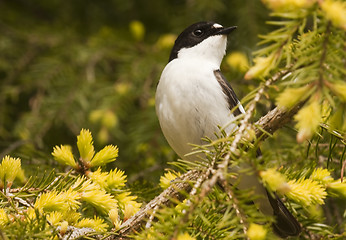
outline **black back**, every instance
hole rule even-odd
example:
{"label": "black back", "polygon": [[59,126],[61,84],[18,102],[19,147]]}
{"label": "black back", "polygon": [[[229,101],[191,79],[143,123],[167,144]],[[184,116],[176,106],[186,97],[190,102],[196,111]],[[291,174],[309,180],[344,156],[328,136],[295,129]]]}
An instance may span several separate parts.
{"label": "black back", "polygon": [[241,114],[241,112],[238,106],[239,102],[239,101],[233,89],[230,84],[223,75],[220,70],[214,70],[214,74],[223,91],[227,98],[227,101],[229,105],[229,109],[234,112],[232,113],[236,116]]}
{"label": "black back", "polygon": [[210,36],[211,36],[215,35],[218,31],[218,29],[212,26],[216,23],[212,22],[200,22],[193,24],[185,29],[177,38],[175,42],[174,46],[171,52],[169,60],[170,61],[176,58],[177,58],[179,50],[183,48],[189,48],[194,46],[198,44]]}

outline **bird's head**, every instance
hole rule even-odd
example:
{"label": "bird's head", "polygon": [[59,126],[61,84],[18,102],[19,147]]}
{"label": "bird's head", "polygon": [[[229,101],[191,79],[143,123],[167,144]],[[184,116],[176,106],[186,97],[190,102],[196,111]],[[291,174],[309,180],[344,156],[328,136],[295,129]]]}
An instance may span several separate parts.
{"label": "bird's head", "polygon": [[169,61],[176,59],[191,58],[207,59],[211,61],[215,61],[219,64],[221,63],[222,59],[225,54],[227,42],[227,35],[237,28],[235,26],[226,28],[219,24],[212,22],[198,22],[186,28],[178,37],[175,42],[173,49],[172,49]]}

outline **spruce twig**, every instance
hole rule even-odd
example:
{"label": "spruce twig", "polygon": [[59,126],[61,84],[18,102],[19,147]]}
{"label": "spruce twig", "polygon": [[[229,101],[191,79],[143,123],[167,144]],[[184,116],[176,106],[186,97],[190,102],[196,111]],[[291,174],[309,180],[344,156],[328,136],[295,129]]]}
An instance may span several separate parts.
{"label": "spruce twig", "polygon": [[150,216],[154,209],[158,206],[167,206],[171,204],[173,199],[175,200],[182,201],[186,197],[186,193],[190,192],[192,188],[192,182],[196,181],[200,175],[200,171],[195,170],[191,170],[181,176],[169,187],[158,196],[147,204],[139,211],[133,216],[121,225],[117,236],[111,236],[107,238],[108,240],[113,239],[130,239],[129,234],[138,231],[142,228],[146,221]]}
{"label": "spruce twig", "polygon": [[[197,181],[201,176],[201,172],[196,170],[190,170],[177,179],[172,185],[145,206],[132,217],[122,224],[117,236],[111,236],[107,238],[108,240],[115,239],[128,239],[130,234],[141,229],[153,211],[158,206],[166,206],[172,203],[172,199],[182,200],[187,196],[183,193],[189,193],[193,188],[191,183]],[[258,120],[254,125],[259,127],[256,130],[256,136],[261,138],[262,140],[267,137],[266,132],[272,134],[289,122],[302,105],[300,102],[298,105],[289,110],[287,110],[276,108],[267,113],[267,114]],[[203,184],[202,191],[200,195],[205,196],[210,190],[216,183],[220,176],[215,177],[215,184],[214,179],[210,179]],[[283,71],[273,77],[271,81],[275,81],[289,72],[287,71]],[[213,176],[216,175],[215,171],[213,171]]]}

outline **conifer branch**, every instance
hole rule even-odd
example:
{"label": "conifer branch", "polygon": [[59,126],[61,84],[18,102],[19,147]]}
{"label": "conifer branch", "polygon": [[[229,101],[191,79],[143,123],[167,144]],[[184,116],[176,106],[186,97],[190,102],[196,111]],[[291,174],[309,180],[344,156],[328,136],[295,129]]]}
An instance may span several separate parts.
{"label": "conifer branch", "polygon": [[107,238],[108,240],[113,239],[130,239],[129,234],[130,234],[139,230],[143,227],[146,221],[150,216],[153,211],[158,206],[167,206],[171,204],[175,201],[182,201],[186,196],[186,194],[190,192],[192,188],[192,184],[200,175],[200,171],[195,170],[191,170],[181,176],[169,187],[158,196],[147,204],[139,211],[132,217],[122,224],[118,233],[118,236],[111,236]]}
{"label": "conifer branch", "polygon": [[222,187],[225,191],[232,202],[232,205],[235,210],[236,214],[240,220],[239,222],[243,229],[244,234],[247,235],[248,225],[247,221],[246,220],[246,216],[242,209],[239,206],[239,201],[236,197],[230,186],[226,180],[226,179],[221,180],[219,182]]}
{"label": "conifer branch", "polygon": [[[189,193],[193,188],[192,183],[197,181],[201,176],[201,172],[196,170],[190,170],[179,178],[168,188],[139,211],[132,217],[122,224],[117,236],[111,236],[106,239],[128,239],[130,234],[134,232],[139,231],[150,217],[154,209],[157,209],[157,206],[167,206],[171,204],[176,200],[180,201],[186,197],[186,193]],[[256,130],[256,136],[262,140],[268,137],[268,133],[271,134],[281,128],[291,120],[294,115],[304,103],[300,103],[288,111],[287,110],[276,108],[267,113],[267,114],[258,120],[254,125],[259,127]],[[215,185],[211,178],[202,185],[202,191],[198,197],[205,196],[212,188]],[[287,71],[283,71],[273,77],[271,81],[275,81],[287,73]],[[216,182],[220,179],[222,180],[222,176],[214,172],[213,177]],[[214,171],[209,171],[208,175],[202,174],[207,177]],[[216,179],[214,175],[218,175]]]}
{"label": "conifer branch", "polygon": [[[198,195],[196,195],[199,188],[200,189],[202,185],[203,184],[204,184],[210,176],[212,176],[216,159],[214,158],[212,163],[208,168],[206,171],[201,174],[200,173],[198,178],[193,181],[195,182],[193,186],[193,187],[189,193],[190,196],[194,196],[195,197],[194,201],[198,203],[199,202],[204,198],[207,193],[207,191],[202,192]],[[185,211],[183,219],[182,218],[183,223],[186,223],[189,219],[190,214],[192,214],[197,206],[197,204],[193,204],[192,201],[187,201],[186,205],[188,209],[189,210]],[[178,228],[176,228],[171,239],[173,239],[177,238],[178,232]],[[202,190],[206,189],[202,187]]]}
{"label": "conifer branch", "polygon": [[324,72],[324,63],[326,59],[327,51],[328,44],[330,31],[331,24],[330,20],[327,25],[326,30],[324,34],[324,39],[322,45],[322,53],[320,58],[319,67],[319,83],[321,88],[323,87],[324,83],[324,76],[323,78]]}
{"label": "conifer branch", "polygon": [[270,135],[268,134],[272,134],[276,131],[281,128],[285,125],[290,122],[294,115],[298,112],[300,108],[304,105],[305,101],[298,103],[296,106],[289,110],[279,109],[281,108],[277,107],[270,111],[264,116],[259,119],[254,125],[258,127],[255,130],[256,136],[257,138],[262,140],[263,141],[265,139]]}

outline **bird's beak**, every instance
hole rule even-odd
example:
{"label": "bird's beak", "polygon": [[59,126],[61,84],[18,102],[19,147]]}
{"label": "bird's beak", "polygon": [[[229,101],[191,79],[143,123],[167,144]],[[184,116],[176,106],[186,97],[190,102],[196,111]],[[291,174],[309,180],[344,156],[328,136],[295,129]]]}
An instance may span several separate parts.
{"label": "bird's beak", "polygon": [[237,26],[231,26],[233,27],[221,28],[217,29],[217,32],[216,30],[215,35],[227,35],[231,33],[231,32],[237,28]]}

